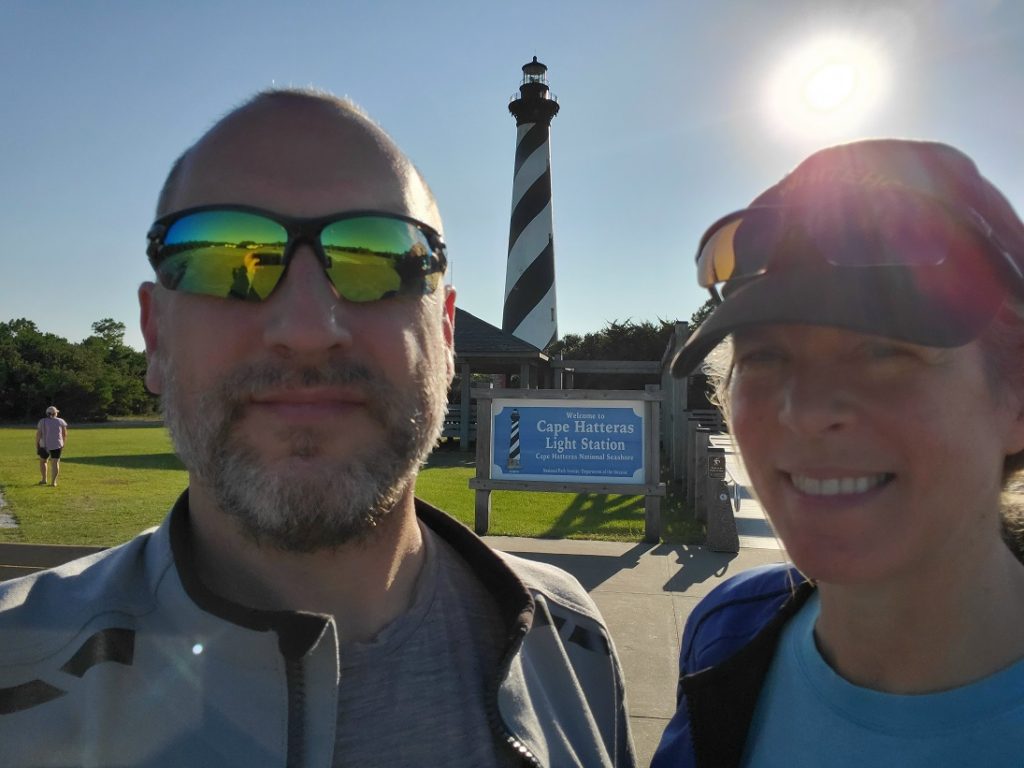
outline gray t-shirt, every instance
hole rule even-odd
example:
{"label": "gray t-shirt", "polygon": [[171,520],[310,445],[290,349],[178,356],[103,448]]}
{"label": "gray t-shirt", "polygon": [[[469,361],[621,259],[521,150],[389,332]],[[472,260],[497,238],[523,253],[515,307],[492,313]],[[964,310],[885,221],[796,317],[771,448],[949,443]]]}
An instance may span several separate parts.
{"label": "gray t-shirt", "polygon": [[448,768],[502,768],[521,765],[488,724],[487,689],[494,684],[506,638],[504,626],[494,601],[461,558],[447,543],[421,524],[425,545],[425,560],[410,610],[390,624],[371,643],[342,645],[335,767],[405,768],[412,766],[444,765]]}

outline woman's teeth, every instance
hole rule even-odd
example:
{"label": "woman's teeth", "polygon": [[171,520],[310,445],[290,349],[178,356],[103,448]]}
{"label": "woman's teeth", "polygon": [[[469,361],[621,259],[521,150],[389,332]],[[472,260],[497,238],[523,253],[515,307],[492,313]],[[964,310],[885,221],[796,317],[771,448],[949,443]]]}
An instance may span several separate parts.
{"label": "woman's teeth", "polygon": [[793,484],[800,492],[810,495],[829,496],[844,494],[857,494],[864,493],[886,482],[891,476],[887,472],[857,477],[827,478],[815,478],[794,474],[789,475]]}

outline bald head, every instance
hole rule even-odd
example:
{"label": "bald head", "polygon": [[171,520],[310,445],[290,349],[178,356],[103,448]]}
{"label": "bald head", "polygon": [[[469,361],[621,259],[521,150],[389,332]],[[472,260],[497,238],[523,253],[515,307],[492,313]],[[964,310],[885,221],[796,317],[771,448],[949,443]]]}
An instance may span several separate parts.
{"label": "bald head", "polygon": [[157,216],[194,206],[218,203],[255,205],[291,215],[312,216],[354,209],[378,209],[411,216],[440,229],[440,221],[433,196],[422,176],[391,138],[350,101],[313,91],[299,90],[263,91],[222,118],[175,162],[160,194]]}

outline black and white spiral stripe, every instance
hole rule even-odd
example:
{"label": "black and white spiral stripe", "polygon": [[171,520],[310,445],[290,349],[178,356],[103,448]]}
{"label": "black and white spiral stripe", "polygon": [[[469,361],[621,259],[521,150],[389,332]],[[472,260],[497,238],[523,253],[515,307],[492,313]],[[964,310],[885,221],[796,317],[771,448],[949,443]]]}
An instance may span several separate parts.
{"label": "black and white spiral stripe", "polygon": [[549,122],[519,124],[515,165],[504,309],[502,329],[542,350],[557,338],[552,209],[551,200]]}

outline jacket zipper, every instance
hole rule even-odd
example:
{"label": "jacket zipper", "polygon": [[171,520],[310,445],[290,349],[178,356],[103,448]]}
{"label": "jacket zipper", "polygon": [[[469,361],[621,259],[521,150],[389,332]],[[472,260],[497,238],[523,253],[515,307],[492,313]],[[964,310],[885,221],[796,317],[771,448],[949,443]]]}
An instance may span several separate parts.
{"label": "jacket zipper", "polygon": [[537,768],[544,768],[539,760],[526,745],[508,731],[505,727],[499,715],[490,708],[488,714],[488,718],[493,729],[516,753],[523,761],[527,765]]}
{"label": "jacket zipper", "polygon": [[512,748],[525,764],[537,768],[543,768],[541,763],[528,747],[509,731],[501,717],[498,705],[498,693],[502,681],[507,675],[515,654],[521,646],[527,632],[527,627],[520,627],[516,637],[512,640],[503,660],[499,674],[488,697],[487,716],[488,721],[493,731]]}
{"label": "jacket zipper", "polygon": [[302,658],[291,659],[285,658],[286,681],[288,694],[287,725],[288,729],[287,738],[287,749],[286,768],[302,768],[305,762],[304,758],[305,702],[304,679]]}

